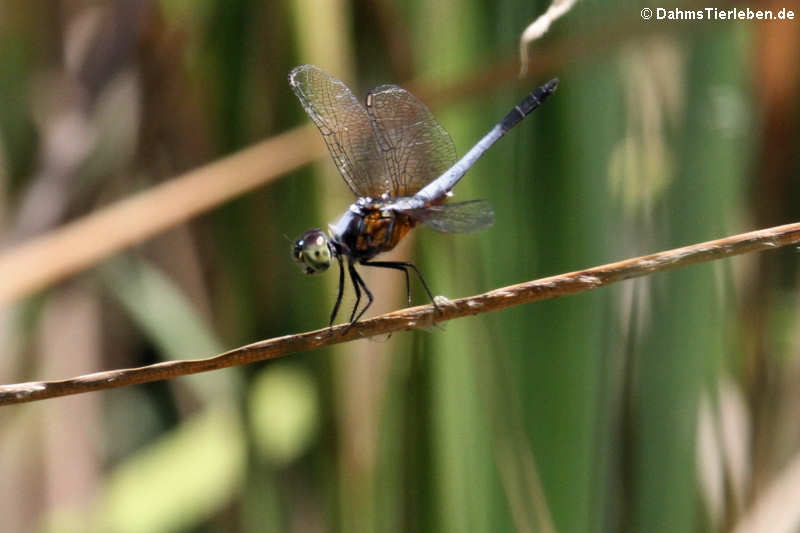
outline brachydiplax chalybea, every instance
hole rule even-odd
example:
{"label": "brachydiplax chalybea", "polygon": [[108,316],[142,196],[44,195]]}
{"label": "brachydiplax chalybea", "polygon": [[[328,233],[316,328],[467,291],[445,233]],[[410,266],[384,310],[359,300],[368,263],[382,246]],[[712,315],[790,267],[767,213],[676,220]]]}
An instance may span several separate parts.
{"label": "brachydiplax chalybea", "polygon": [[[358,198],[330,229],[328,237],[321,229],[310,229],[295,242],[292,255],[308,275],[326,271],[335,258],[339,266],[338,295],[329,321],[332,326],[341,303],[345,284],[343,258],[347,259],[347,271],[356,295],[356,301],[350,316],[350,323],[357,322],[373,302],[373,296],[356,269],[355,264],[404,271],[409,305],[411,301],[409,268],[417,274],[431,302],[436,305],[432,293],[420,272],[412,263],[396,261],[372,261],[378,254],[391,250],[418,222],[442,232],[467,232],[485,229],[494,222],[494,213],[488,201],[478,200],[445,204],[453,188],[483,153],[555,91],[559,80],[553,79],[532,92],[458,161],[454,144],[448,133],[436,120],[427,107],[409,92],[395,85],[381,85],[369,91],[363,106],[345,84],[312,64],[295,67],[289,74],[289,83],[307,113],[320,131],[343,179]],[[359,313],[362,289],[368,300]]]}

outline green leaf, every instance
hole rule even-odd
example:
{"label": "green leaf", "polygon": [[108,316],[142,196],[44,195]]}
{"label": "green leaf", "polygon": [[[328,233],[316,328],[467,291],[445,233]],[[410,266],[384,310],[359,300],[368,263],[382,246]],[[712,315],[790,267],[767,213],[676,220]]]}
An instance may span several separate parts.
{"label": "green leaf", "polygon": [[245,438],[238,414],[232,410],[215,408],[207,410],[184,423],[155,443],[132,456],[111,472],[103,496],[97,524],[100,530],[126,533],[179,531],[195,526],[219,512],[240,488],[245,476],[246,456]]}
{"label": "green leaf", "polygon": [[274,365],[258,374],[250,389],[249,402],[250,421],[257,449],[264,458],[279,465],[288,464],[306,451],[318,429],[320,416],[318,397],[316,387],[308,373],[294,366],[284,365]]}

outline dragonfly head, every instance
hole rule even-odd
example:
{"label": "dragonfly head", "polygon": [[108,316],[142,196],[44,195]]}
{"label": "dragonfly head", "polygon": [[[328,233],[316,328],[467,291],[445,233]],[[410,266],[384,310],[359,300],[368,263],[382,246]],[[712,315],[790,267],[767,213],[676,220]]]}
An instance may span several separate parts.
{"label": "dragonfly head", "polygon": [[332,248],[328,237],[319,229],[315,228],[307,231],[295,242],[292,251],[292,257],[301,267],[305,273],[310,275],[320,273],[325,271],[330,267],[332,260]]}

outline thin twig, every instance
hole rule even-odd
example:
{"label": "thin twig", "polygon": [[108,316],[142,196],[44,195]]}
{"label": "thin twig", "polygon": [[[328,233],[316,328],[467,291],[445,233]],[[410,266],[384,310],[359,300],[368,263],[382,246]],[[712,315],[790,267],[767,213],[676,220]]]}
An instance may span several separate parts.
{"label": "thin twig", "polygon": [[41,381],[0,386],[0,405],[29,402],[49,398],[143,383],[235,366],[278,357],[362,338],[424,327],[457,318],[498,310],[517,305],[591,290],[619,281],[676,268],[756,251],[771,249],[800,242],[800,222],[737,235],[574,272],[509,286],[471,297],[451,301],[439,305],[439,312],[429,305],[405,309],[360,322],[349,328],[345,325],[261,341],[206,359],[171,361],[142,367],[95,373],[59,381]]}

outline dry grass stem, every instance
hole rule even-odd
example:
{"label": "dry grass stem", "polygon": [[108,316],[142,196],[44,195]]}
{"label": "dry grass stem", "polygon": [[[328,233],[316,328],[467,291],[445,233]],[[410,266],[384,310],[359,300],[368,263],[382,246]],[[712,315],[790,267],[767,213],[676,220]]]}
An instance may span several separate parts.
{"label": "dry grass stem", "polygon": [[323,153],[324,148],[317,132],[309,125],[277,136],[146,190],[3,252],[0,257],[0,306],[35,292],[97,263],[118,251],[140,242],[312,161]]}
{"label": "dry grass stem", "polygon": [[525,76],[527,72],[529,63],[529,54],[528,50],[531,43],[546,34],[551,24],[556,20],[568,12],[575,4],[578,0],[554,0],[545,12],[534,20],[523,32],[520,38],[520,77]]}

